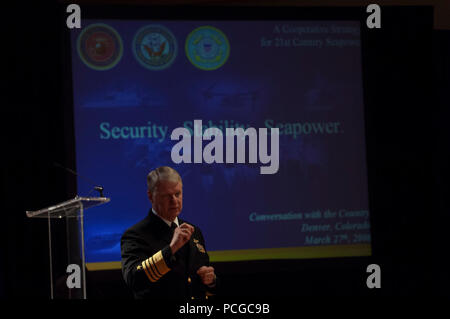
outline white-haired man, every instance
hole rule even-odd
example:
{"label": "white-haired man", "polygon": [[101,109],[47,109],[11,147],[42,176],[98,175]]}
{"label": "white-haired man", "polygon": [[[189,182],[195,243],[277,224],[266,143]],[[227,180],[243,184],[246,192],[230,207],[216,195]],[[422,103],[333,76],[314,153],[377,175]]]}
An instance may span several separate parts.
{"label": "white-haired man", "polygon": [[148,194],[152,207],[145,219],[126,230],[121,239],[122,269],[123,277],[137,299],[160,297],[177,298],[201,298],[216,293],[217,287],[217,279],[213,267],[209,266],[209,257],[205,249],[205,244],[203,236],[199,228],[182,220],[178,217],[182,209],[183,200],[182,183],[180,175],[172,168],[164,166],[151,171],[147,176]]}

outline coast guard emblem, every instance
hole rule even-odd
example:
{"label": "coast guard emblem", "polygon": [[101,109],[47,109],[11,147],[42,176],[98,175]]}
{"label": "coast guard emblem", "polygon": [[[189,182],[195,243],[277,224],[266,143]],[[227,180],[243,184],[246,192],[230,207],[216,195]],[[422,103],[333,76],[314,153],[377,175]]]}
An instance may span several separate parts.
{"label": "coast guard emblem", "polygon": [[140,64],[146,68],[152,70],[161,70],[170,66],[173,62],[177,54],[177,44],[174,35],[166,28],[160,25],[151,25],[141,28],[135,35],[132,46],[133,52],[135,57]]}
{"label": "coast guard emblem", "polygon": [[114,67],[121,59],[123,52],[123,47],[120,35],[111,27],[105,24],[97,23],[99,24],[92,24],[85,28],[80,34],[77,40],[77,51],[82,61],[89,67],[95,70],[108,70]]}
{"label": "coast guard emblem", "polygon": [[226,35],[218,29],[211,26],[202,26],[192,31],[188,36],[186,40],[185,47],[186,54],[190,62],[195,66],[203,70],[214,70],[219,68],[225,64],[229,56],[230,50],[230,46]]}

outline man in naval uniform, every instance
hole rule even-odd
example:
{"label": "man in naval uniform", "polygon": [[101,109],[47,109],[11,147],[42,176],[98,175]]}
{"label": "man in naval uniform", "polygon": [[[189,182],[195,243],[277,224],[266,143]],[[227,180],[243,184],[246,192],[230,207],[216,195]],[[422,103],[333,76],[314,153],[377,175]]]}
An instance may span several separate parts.
{"label": "man in naval uniform", "polygon": [[122,271],[124,279],[133,292],[135,298],[139,299],[160,297],[164,298],[189,299],[205,298],[216,293],[218,280],[213,267],[209,266],[209,257],[205,249],[205,244],[203,236],[199,228],[182,220],[178,216],[182,209],[182,181],[180,175],[174,169],[165,166],[157,168],[147,175],[148,195],[152,208],[144,219],[125,231],[121,239]]}

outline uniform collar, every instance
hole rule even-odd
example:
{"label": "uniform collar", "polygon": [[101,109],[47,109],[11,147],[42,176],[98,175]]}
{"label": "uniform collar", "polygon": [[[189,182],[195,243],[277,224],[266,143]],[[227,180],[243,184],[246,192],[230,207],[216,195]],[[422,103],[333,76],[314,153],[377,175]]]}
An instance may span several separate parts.
{"label": "uniform collar", "polygon": [[[166,219],[162,217],[152,208],[151,210],[153,214],[157,216],[163,221],[170,227],[171,227],[171,222]],[[179,225],[179,221],[177,216],[174,221],[174,222],[178,227]]]}

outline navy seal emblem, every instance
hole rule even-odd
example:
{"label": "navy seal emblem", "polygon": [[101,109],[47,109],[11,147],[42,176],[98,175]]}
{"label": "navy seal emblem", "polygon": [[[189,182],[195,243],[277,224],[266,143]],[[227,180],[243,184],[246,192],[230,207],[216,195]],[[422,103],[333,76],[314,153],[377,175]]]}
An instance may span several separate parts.
{"label": "navy seal emblem", "polygon": [[151,70],[161,70],[170,66],[173,62],[177,54],[177,44],[174,35],[166,28],[160,25],[149,25],[140,29],[135,35],[132,46],[134,56],[141,65]]}

